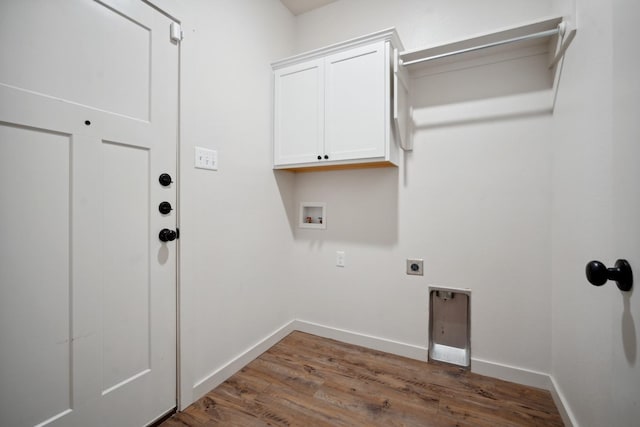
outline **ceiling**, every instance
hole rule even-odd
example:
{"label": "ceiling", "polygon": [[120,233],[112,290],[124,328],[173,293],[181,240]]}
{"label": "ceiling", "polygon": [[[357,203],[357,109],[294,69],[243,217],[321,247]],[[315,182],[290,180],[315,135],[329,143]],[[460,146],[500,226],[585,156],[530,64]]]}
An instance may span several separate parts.
{"label": "ceiling", "polygon": [[298,15],[321,7],[338,0],[280,0],[294,15]]}

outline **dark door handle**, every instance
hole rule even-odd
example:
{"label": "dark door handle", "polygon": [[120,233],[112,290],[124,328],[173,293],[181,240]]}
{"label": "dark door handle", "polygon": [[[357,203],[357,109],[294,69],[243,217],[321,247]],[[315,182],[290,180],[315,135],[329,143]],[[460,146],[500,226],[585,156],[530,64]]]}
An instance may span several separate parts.
{"label": "dark door handle", "polygon": [[588,281],[595,286],[602,286],[609,280],[614,280],[620,290],[625,291],[631,290],[633,283],[632,269],[629,263],[623,259],[617,259],[615,266],[616,267],[608,268],[602,263],[598,261],[592,261],[587,264],[585,270]]}
{"label": "dark door handle", "polygon": [[163,242],[173,241],[176,239],[177,235],[176,231],[171,230],[164,228],[166,229],[162,229],[159,233],[159,239]]}

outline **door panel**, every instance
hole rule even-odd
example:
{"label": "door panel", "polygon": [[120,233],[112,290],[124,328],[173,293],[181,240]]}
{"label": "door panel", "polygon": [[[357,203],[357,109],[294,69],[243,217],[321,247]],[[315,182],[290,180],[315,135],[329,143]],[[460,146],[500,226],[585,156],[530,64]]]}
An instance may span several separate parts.
{"label": "door panel", "polygon": [[[176,205],[176,186],[161,187],[157,177],[164,171],[176,177],[178,46],[169,41],[169,20],[144,2],[71,0],[58,2],[12,0],[0,2],[1,35],[0,44],[3,60],[0,66],[0,163],[2,179],[0,231],[8,237],[0,252],[0,411],[3,421],[13,426],[134,426],[148,423],[176,406],[176,242],[162,243],[157,238],[160,228],[176,228],[176,214],[160,215],[156,205],[165,200]],[[26,54],[13,46],[16,33],[28,38]]]}
{"label": "door panel", "polygon": [[385,156],[385,128],[387,121],[385,113],[386,104],[385,97],[385,43],[382,42],[326,57],[326,107],[325,146],[331,160],[342,160]]}
{"label": "door panel", "polygon": [[317,155],[324,155],[324,66],[322,60],[316,60],[277,70],[274,75],[275,83],[275,127],[274,132],[275,142],[274,165],[282,165],[313,162],[317,160]]}
{"label": "door panel", "polygon": [[[9,12],[0,14],[0,37],[3,41],[0,48],[0,57],[15,59],[0,62],[0,72],[2,83],[44,94],[87,106],[149,121],[151,63],[150,58],[151,30],[137,21],[145,19],[143,14],[133,9],[121,14],[105,4],[94,1],[75,1],[53,2],[45,0],[14,1]],[[82,58],[82,67],[78,67],[78,58]],[[23,23],[27,24],[27,28],[15,26]],[[56,71],[42,73],[42,70]]]}
{"label": "door panel", "polygon": [[[11,393],[2,393],[2,405],[8,408],[24,406],[24,402],[40,402],[24,414],[2,410],[2,424],[11,425],[33,425],[69,410],[71,387],[70,364],[71,350],[70,299],[71,295],[69,202],[70,198],[70,156],[71,142],[69,136],[35,129],[1,124],[0,129],[0,198],[2,204],[0,230],[3,240],[0,250],[2,262],[0,270],[0,299],[2,306],[0,313],[0,374],[3,391],[10,387]],[[33,377],[38,378],[38,382],[28,380]]]}
{"label": "door panel", "polygon": [[104,239],[102,282],[102,318],[110,320],[104,323],[103,350],[103,394],[113,391],[115,387],[145,373],[150,367],[150,334],[149,330],[150,298],[149,257],[148,247],[150,226],[149,221],[150,214],[149,149],[102,141],[103,178],[103,235],[117,237]]}

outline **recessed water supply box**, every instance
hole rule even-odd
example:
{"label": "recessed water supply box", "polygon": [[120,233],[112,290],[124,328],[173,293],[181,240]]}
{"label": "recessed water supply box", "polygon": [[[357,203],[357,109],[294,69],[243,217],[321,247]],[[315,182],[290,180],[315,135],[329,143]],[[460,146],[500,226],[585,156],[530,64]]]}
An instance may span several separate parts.
{"label": "recessed water supply box", "polygon": [[298,227],[301,228],[322,229],[326,229],[326,208],[327,204],[323,202],[301,202],[300,205]]}
{"label": "recessed water supply box", "polygon": [[470,368],[470,290],[464,289],[433,287],[429,286],[429,360],[440,361]]}

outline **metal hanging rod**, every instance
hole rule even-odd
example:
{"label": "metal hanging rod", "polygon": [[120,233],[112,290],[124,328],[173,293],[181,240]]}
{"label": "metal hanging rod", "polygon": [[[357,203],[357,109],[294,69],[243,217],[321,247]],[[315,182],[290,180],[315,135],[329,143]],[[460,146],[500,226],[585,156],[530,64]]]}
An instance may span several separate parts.
{"label": "metal hanging rod", "polygon": [[409,61],[402,61],[402,66],[407,66],[420,63],[443,58],[462,54],[474,51],[503,45],[521,41],[550,37],[556,35],[563,35],[565,28],[564,23],[560,23],[557,28],[536,33],[526,35],[498,41],[451,52],[449,52]]}

